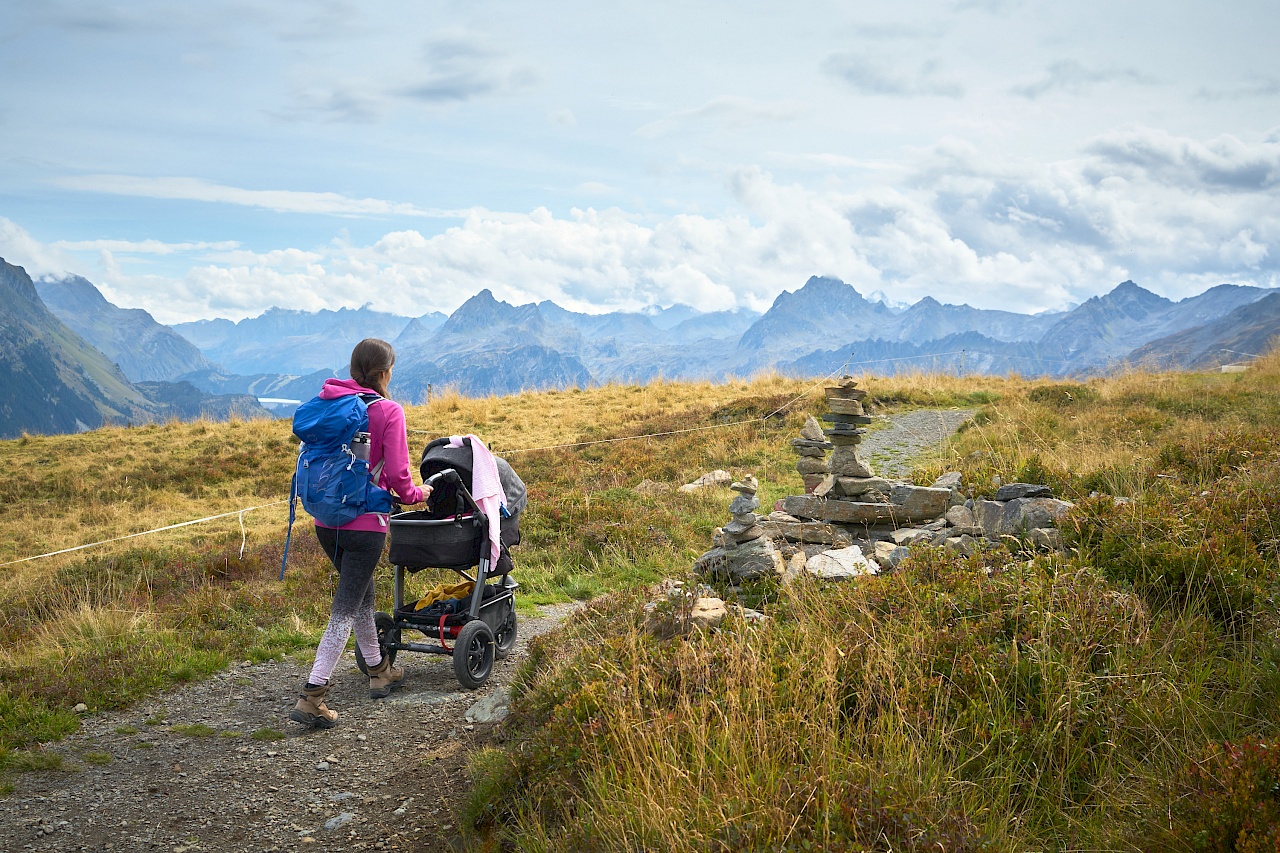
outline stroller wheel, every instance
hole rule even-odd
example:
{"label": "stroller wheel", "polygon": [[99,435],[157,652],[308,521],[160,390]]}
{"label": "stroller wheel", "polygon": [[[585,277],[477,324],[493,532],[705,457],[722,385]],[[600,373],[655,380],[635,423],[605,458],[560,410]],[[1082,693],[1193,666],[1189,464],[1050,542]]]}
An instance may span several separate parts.
{"label": "stroller wheel", "polygon": [[[390,614],[383,612],[377,612],[374,616],[374,620],[382,656],[394,664],[398,649],[388,647],[401,641],[400,631],[395,625],[395,620]],[[362,674],[368,675],[368,667],[357,640],[356,645],[356,659],[357,665]]]}
{"label": "stroller wheel", "polygon": [[499,626],[495,635],[495,655],[498,660],[505,659],[514,647],[517,635],[517,619],[514,607],[512,607],[503,621]]}
{"label": "stroller wheel", "polygon": [[495,658],[493,631],[481,619],[475,619],[465,624],[458,635],[452,654],[455,675],[462,686],[469,689],[477,689],[485,683],[492,671]]}

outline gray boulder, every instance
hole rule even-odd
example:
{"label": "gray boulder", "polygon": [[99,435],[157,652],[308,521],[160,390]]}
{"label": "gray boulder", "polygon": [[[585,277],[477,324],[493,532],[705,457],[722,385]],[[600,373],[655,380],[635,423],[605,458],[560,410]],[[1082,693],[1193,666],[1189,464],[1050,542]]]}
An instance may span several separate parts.
{"label": "gray boulder", "polygon": [[975,502],[975,514],[978,525],[982,527],[984,535],[989,539],[996,540],[1005,535],[1019,535],[1030,529],[1053,527],[1075,505],[1070,502],[1051,498],[1042,497],[1038,498],[1017,498],[1006,503],[981,500]]}
{"label": "gray boulder", "polygon": [[894,486],[890,492],[890,503],[902,506],[905,517],[910,520],[920,520],[931,519],[944,515],[948,507],[951,494],[950,490],[945,488],[921,487],[903,484]]}
{"label": "gray boulder", "polygon": [[823,552],[807,560],[806,571],[816,577],[826,580],[842,580],[880,572],[878,565],[866,557],[857,545],[842,549]]}
{"label": "gray boulder", "polygon": [[958,489],[962,480],[962,476],[960,472],[951,471],[944,474],[935,480],[933,487],[937,488]]}
{"label": "gray boulder", "polygon": [[748,542],[742,543],[736,547],[725,551],[728,576],[735,581],[755,580],[764,577],[783,574],[785,566],[782,556],[769,538],[763,536]]}
{"label": "gray boulder", "polygon": [[698,491],[705,488],[724,487],[728,486],[734,481],[730,472],[722,470],[716,470],[703,475],[693,482],[680,486],[678,491],[686,493]]}
{"label": "gray boulder", "polygon": [[902,546],[907,546],[921,542],[929,543],[934,539],[932,531],[913,528],[902,528],[894,531],[891,535],[891,540],[895,545]]}
{"label": "gray boulder", "polygon": [[962,505],[960,506],[953,506],[947,510],[945,517],[948,524],[954,527],[972,527],[978,524],[972,510]]}
{"label": "gray boulder", "polygon": [[1043,485],[1023,483],[1009,483],[999,487],[995,496],[996,501],[1009,501],[1020,498],[1054,497],[1052,490],[1047,486]]}
{"label": "gray boulder", "polygon": [[887,480],[876,477],[868,477],[864,478],[840,476],[836,478],[837,492],[848,497],[858,497],[873,491],[887,494],[892,488],[893,484]]}
{"label": "gray boulder", "polygon": [[759,524],[766,534],[776,538],[782,538],[792,542],[846,545],[852,542],[850,534],[842,528],[822,522],[804,522],[789,516],[790,521],[773,520],[773,515],[786,515],[782,513],[774,513]]}
{"label": "gray boulder", "polygon": [[1059,551],[1063,549],[1060,531],[1055,528],[1035,528],[1028,531],[1027,538],[1032,545],[1042,550],[1051,551]]}

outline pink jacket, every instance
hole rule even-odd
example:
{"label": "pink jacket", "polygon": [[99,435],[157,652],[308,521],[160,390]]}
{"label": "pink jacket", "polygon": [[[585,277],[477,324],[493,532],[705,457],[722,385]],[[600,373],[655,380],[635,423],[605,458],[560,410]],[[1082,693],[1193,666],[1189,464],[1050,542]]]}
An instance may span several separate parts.
{"label": "pink jacket", "polygon": [[[399,403],[384,398],[368,407],[370,442],[370,469],[386,459],[377,484],[392,491],[403,503],[410,504],[423,500],[422,490],[413,483],[410,472],[405,415]],[[323,399],[331,399],[356,394],[373,394],[377,392],[359,385],[355,380],[326,379],[319,396]],[[387,515],[375,513],[366,513],[338,529],[364,531],[387,532]],[[317,526],[325,526],[316,521]]]}

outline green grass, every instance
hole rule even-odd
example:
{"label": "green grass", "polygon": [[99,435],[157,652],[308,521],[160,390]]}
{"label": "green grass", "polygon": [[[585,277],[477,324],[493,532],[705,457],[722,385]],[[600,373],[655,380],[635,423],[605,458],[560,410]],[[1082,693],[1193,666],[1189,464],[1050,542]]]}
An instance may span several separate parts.
{"label": "green grass", "polygon": [[[1273,356],[1242,377],[1131,374],[1084,384],[992,380],[980,414],[941,457],[921,461],[917,480],[960,469],[976,496],[990,495],[999,480],[1043,482],[1080,504],[1063,530],[1069,553],[1044,558],[996,547],[968,558],[921,548],[894,573],[845,585],[802,584],[761,595],[771,621],[663,643],[641,631],[642,592],[620,593],[594,601],[557,639],[536,640],[521,672],[502,745],[479,754],[472,765],[473,789],[458,816],[475,849],[704,851],[755,850],[1271,850],[1280,836],[1275,793],[1280,786],[1280,503],[1280,357]],[[958,401],[963,395],[919,378],[872,393],[881,401]]]}
{"label": "green grass", "polygon": [[[1042,481],[1079,505],[1063,532],[1071,551],[1053,559],[993,548],[968,559],[922,551],[892,574],[843,586],[761,584],[741,590],[741,600],[766,609],[772,620],[663,644],[638,630],[646,583],[683,575],[727,517],[728,489],[640,498],[631,488],[645,478],[677,486],[717,467],[759,478],[763,508],[801,488],[786,442],[818,406],[811,395],[776,419],[697,432],[524,453],[513,451],[579,441],[627,438],[762,417],[801,395],[807,385],[775,378],[719,386],[660,383],[470,401],[450,395],[408,413],[411,429],[484,434],[511,461],[530,487],[517,561],[522,613],[538,602],[590,601],[562,635],[533,642],[501,744],[476,756],[460,819],[474,848],[544,850],[995,850],[1272,849],[1274,839],[1248,817],[1267,813],[1277,778],[1280,639],[1275,606],[1280,576],[1280,356],[1239,375],[1128,374],[1083,382],[940,376],[867,377],[871,407],[882,413],[918,406],[979,408],[952,443],[917,460],[918,482],[958,469],[974,497],[991,496],[998,481]],[[67,558],[8,576],[0,586],[0,745],[11,757],[74,729],[76,701],[96,712],[120,707],[241,660],[264,661],[311,649],[327,617],[333,573],[303,523],[284,583],[275,581],[281,543],[278,516],[251,519],[244,557],[236,522]],[[285,428],[201,424],[45,438],[0,445],[0,459],[50,485],[43,493],[17,482],[1,530],[16,555],[41,547],[33,518],[76,541],[120,533],[123,519],[175,520],[267,500],[283,490],[292,454]],[[425,571],[412,579],[409,594],[440,579]],[[145,472],[133,458],[141,447],[156,461]],[[389,569],[382,567],[379,603],[386,609]],[[87,458],[102,477],[92,483],[81,473]],[[99,481],[113,497],[94,499]]]}
{"label": "green grass", "polygon": [[272,741],[281,740],[286,737],[283,733],[277,730],[269,728],[261,728],[254,731],[250,737],[255,740],[264,741]]}
{"label": "green grass", "polygon": [[114,759],[110,753],[94,751],[96,752],[89,752],[84,754],[83,759],[86,763],[99,766],[109,764]]}
{"label": "green grass", "polygon": [[177,734],[189,737],[208,737],[217,734],[216,730],[204,724],[197,723],[195,724],[181,724],[172,726],[170,730]]}

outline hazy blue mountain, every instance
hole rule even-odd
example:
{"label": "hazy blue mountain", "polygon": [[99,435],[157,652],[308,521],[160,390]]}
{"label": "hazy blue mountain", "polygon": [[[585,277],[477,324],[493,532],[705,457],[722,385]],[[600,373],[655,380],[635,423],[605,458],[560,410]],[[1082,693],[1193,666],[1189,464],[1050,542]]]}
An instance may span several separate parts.
{"label": "hazy blue mountain", "polygon": [[1038,341],[1063,315],[1059,313],[1028,315],[1004,311],[974,308],[966,304],[958,305],[944,304],[927,296],[897,315],[885,331],[885,336],[898,341],[920,342],[934,340],[970,331],[977,332],[991,339],[1003,341]]}
{"label": "hazy blue mountain", "polygon": [[838,279],[814,276],[795,292],[785,291],[777,297],[771,307],[744,332],[739,340],[735,361],[739,367],[756,368],[791,360],[838,343],[879,337],[879,330],[894,319],[895,313],[880,302],[869,302],[850,285]]}
{"label": "hazy blue mountain", "polygon": [[571,326],[586,340],[611,338],[621,340],[641,341],[651,343],[667,342],[668,337],[665,331],[657,326],[649,314],[634,312],[612,312],[604,314],[588,314],[567,310],[551,301],[544,301],[536,305],[540,315],[547,321],[559,327]]}
{"label": "hazy blue mountain", "polygon": [[751,368],[802,363],[807,353],[860,350],[865,342],[902,342],[922,346],[929,342],[974,332],[992,340],[1009,342],[1035,341],[1062,318],[1058,314],[1030,315],[944,304],[928,296],[904,310],[887,305],[881,293],[875,301],[863,297],[855,288],[839,279],[812,277],[798,291],[781,293],[769,310],[742,334],[733,362]]}
{"label": "hazy blue mountain", "polygon": [[371,310],[367,306],[357,309],[324,310],[313,312],[274,308],[255,318],[248,318],[235,323],[222,319],[177,324],[173,328],[197,346],[207,358],[238,374],[274,373],[285,374],[304,374],[323,369],[334,369],[347,365],[353,346],[365,337],[375,337],[390,341],[396,339],[410,322],[410,318]]}
{"label": "hazy blue mountain", "polygon": [[412,346],[426,341],[434,331],[438,329],[447,319],[447,315],[437,311],[433,312],[411,319],[394,339],[388,339],[396,349],[398,353],[402,346]]}
{"label": "hazy blue mountain", "polygon": [[167,381],[186,373],[214,368],[195,345],[167,326],[160,324],[144,309],[121,309],[107,300],[91,282],[78,275],[59,279],[43,278],[35,281],[36,290],[47,307],[74,332],[119,365],[125,376],[132,381]]}
{"label": "hazy blue mountain", "polygon": [[679,324],[703,314],[696,309],[680,302],[668,307],[653,305],[648,306],[639,312],[648,316],[655,327],[661,330],[669,330]]}
{"label": "hazy blue mountain", "polygon": [[668,329],[672,341],[683,344],[697,341],[740,338],[761,315],[757,312],[744,308],[726,310],[697,314],[681,321]]}
{"label": "hazy blue mountain", "polygon": [[243,394],[211,394],[186,381],[173,382],[139,382],[136,387],[153,402],[166,408],[168,415],[183,420],[193,420],[204,418],[215,420],[226,420],[232,417],[246,418],[273,417],[275,413],[260,405],[255,396]]}
{"label": "hazy blue mountain", "polygon": [[180,381],[188,382],[200,389],[213,394],[241,394],[261,398],[291,399],[305,401],[316,395],[326,379],[337,376],[345,377],[347,373],[322,370],[302,376],[283,374],[265,374],[239,375],[216,370],[194,372],[180,377]]}
{"label": "hazy blue mountain", "polygon": [[78,432],[108,424],[151,419],[160,410],[135,388],[113,362],[77,335],[45,306],[25,270],[0,260],[0,438],[13,438],[25,431],[35,433]]}
{"label": "hazy blue mountain", "polygon": [[592,376],[577,358],[537,344],[527,344],[503,348],[479,349],[451,353],[432,361],[419,359],[397,368],[391,393],[398,399],[411,403],[426,402],[429,384],[437,391],[452,387],[466,396],[499,395],[554,388],[585,387],[593,384]]}
{"label": "hazy blue mountain", "polygon": [[1206,369],[1229,363],[1248,361],[1250,356],[1264,354],[1280,334],[1280,292],[1273,291],[1255,301],[1247,303],[1212,321],[1154,340],[1136,349],[1127,356],[1126,361],[1139,365],[1148,365],[1164,369]]}
{"label": "hazy blue mountain", "polygon": [[917,342],[875,339],[852,342],[844,347],[816,351],[796,360],[777,365],[784,373],[805,376],[825,376],[841,370],[856,375],[863,372],[886,375],[923,371],[959,374],[1014,374],[1035,375],[1057,372],[1052,364],[1043,363],[1033,342],[999,341],[972,330],[933,340]]}
{"label": "hazy blue mountain", "polygon": [[1129,353],[1147,343],[1218,319],[1242,306],[1255,302],[1273,291],[1261,288],[1223,285],[1211,289],[1197,296],[1174,302],[1144,289],[1131,281],[1125,281],[1107,294],[1091,298],[1065,315],[1047,331],[1040,341],[1039,351],[1044,359],[1058,361],[1062,372],[1095,368],[1126,357]]}
{"label": "hazy blue mountain", "polygon": [[582,336],[569,322],[549,321],[534,303],[517,306],[496,299],[489,290],[485,289],[468,299],[434,331],[426,341],[397,350],[397,358],[425,362],[439,362],[449,354],[506,351],[516,347],[535,346],[562,353],[576,354],[581,347]]}

